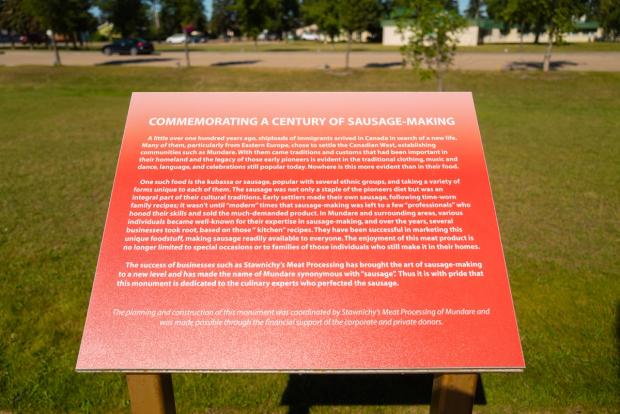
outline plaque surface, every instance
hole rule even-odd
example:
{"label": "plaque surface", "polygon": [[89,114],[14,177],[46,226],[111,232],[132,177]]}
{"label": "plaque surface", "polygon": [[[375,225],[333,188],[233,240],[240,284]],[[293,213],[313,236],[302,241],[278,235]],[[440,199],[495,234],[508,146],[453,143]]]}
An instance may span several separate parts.
{"label": "plaque surface", "polygon": [[79,371],[468,371],[521,370],[524,365],[496,217],[471,93],[133,93],[130,105],[77,366]]}

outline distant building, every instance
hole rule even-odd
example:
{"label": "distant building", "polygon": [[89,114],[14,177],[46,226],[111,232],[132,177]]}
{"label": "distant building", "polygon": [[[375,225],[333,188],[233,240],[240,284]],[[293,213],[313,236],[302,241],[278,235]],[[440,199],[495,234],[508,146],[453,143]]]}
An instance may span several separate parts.
{"label": "distant building", "polygon": [[[382,20],[383,36],[383,45],[401,46],[405,44],[408,37],[406,32],[402,34],[399,30],[395,20]],[[469,26],[458,32],[459,45],[466,46],[476,46],[478,43],[478,36],[479,30],[478,26]]]}
{"label": "distant building", "polygon": [[[527,43],[533,43],[535,40],[535,33],[529,32],[521,34],[516,27],[503,32],[501,23],[486,19],[481,19],[477,21],[470,21],[470,25],[458,32],[457,36],[460,46],[476,46],[483,43],[488,44],[518,43],[522,42]],[[595,21],[580,21],[575,24],[575,31],[570,33],[563,33],[562,38],[565,42],[574,43],[582,43],[591,42],[603,35],[602,30]],[[383,32],[383,44],[399,46],[406,43],[407,34],[399,31],[395,20],[385,20],[382,22]],[[548,41],[548,35],[544,32],[539,35],[538,40],[541,44]]]}
{"label": "distant building", "polygon": [[[502,25],[487,19],[479,21],[479,26],[483,31],[482,42],[486,44],[495,43],[534,43],[536,36],[534,32],[525,32],[521,34],[518,29],[514,27],[507,31],[502,31]],[[603,36],[603,31],[596,21],[587,21],[583,20],[575,23],[575,27],[574,32],[566,33],[562,33],[562,40],[569,43],[582,43],[593,42],[594,40]],[[538,42],[543,43],[548,43],[548,36],[546,32],[539,33]]]}
{"label": "distant building", "polygon": [[[303,40],[316,40],[327,43],[331,41],[331,37],[320,31],[316,23],[311,25],[302,27],[295,29],[295,36]],[[358,42],[368,42],[372,34],[365,30],[364,32],[355,32],[353,35],[353,41]],[[336,42],[347,42],[347,35],[345,31],[341,31],[333,40]]]}

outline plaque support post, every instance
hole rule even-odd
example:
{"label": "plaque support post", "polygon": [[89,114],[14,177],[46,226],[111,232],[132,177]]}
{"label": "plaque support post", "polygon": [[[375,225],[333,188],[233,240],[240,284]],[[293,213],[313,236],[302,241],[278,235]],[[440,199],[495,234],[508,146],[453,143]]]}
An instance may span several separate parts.
{"label": "plaque support post", "polygon": [[430,414],[471,414],[473,410],[474,399],[478,380],[478,374],[472,373],[467,373],[463,374],[436,374],[433,383]]}
{"label": "plaque support post", "polygon": [[126,374],[132,414],[176,414],[174,397],[171,374]]}

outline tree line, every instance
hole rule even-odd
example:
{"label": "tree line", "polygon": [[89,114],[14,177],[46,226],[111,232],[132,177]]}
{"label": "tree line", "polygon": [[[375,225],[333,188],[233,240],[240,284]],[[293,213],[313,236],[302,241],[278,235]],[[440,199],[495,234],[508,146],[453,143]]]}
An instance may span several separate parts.
{"label": "tree line", "polygon": [[599,23],[599,27],[603,29],[603,36],[608,40],[614,40],[620,36],[620,0],[472,0],[466,13],[470,17],[480,15],[482,11],[490,18],[503,24],[505,28],[514,27],[521,33],[534,33],[536,44],[541,33],[552,33],[559,36],[574,29],[574,25],[577,20],[584,17]]}
{"label": "tree line", "polygon": [[[404,60],[420,72],[435,75],[441,81],[441,75],[450,64],[457,45],[456,32],[469,24],[459,12],[457,0],[214,0],[210,21],[208,21],[202,0],[0,0],[0,28],[9,33],[28,34],[47,32],[56,56],[56,64],[60,63],[55,42],[55,34],[61,34],[65,39],[70,39],[75,47],[82,42],[82,33],[93,31],[98,23],[93,13],[96,8],[99,21],[111,22],[116,32],[123,36],[146,36],[159,39],[173,33],[197,30],[216,36],[245,36],[256,41],[262,33],[270,33],[277,39],[286,39],[296,28],[315,24],[322,33],[333,41],[338,37],[344,37],[347,43],[345,68],[349,68],[349,55],[354,34],[366,31],[381,33],[381,19],[394,18],[406,42],[402,50]],[[505,28],[517,28],[520,33],[534,32],[537,42],[540,33],[547,33],[548,44],[544,60],[544,69],[548,71],[553,43],[575,27],[575,23],[582,17],[598,20],[607,39],[616,39],[620,34],[620,0],[471,0],[465,14],[471,19],[489,18],[502,23]]]}
{"label": "tree line", "polygon": [[[80,34],[95,31],[99,23],[108,22],[114,24],[114,31],[123,37],[138,36],[160,39],[178,32],[184,27],[207,33],[214,37],[232,35],[255,39],[264,31],[272,33],[275,38],[281,39],[298,27],[316,22],[326,29],[326,33],[333,38],[341,28],[346,29],[380,31],[380,18],[387,13],[386,3],[376,0],[347,1],[307,0],[303,2],[299,0],[214,0],[210,22],[202,0],[0,0],[0,30],[14,34],[28,34],[43,33],[49,30],[72,40],[75,46],[81,42]],[[331,14],[324,17],[323,12]]]}
{"label": "tree line", "polygon": [[[214,0],[210,24],[210,29],[213,34],[223,36],[230,32],[237,36],[245,35],[251,38],[262,30],[267,30],[281,37],[294,28],[316,24],[321,32],[332,39],[349,30],[353,23],[357,30],[367,30],[375,33],[381,31],[381,19],[388,19],[416,9],[427,7],[432,3],[447,10],[458,12],[458,5],[456,0],[439,0],[431,2],[424,0]],[[582,17],[597,21],[603,30],[605,38],[612,40],[620,37],[620,0],[470,0],[464,16],[473,19],[488,18],[502,24],[505,28],[516,27],[519,31],[540,34],[549,31],[550,26],[555,32],[570,31],[577,20]]]}
{"label": "tree line", "polygon": [[57,34],[74,41],[74,47],[80,40],[80,34],[94,32],[100,23],[109,22],[114,25],[114,31],[123,37],[136,36],[143,36],[151,38],[160,38],[180,31],[183,26],[206,32],[208,28],[208,23],[205,9],[202,0],[0,0],[0,29],[15,34],[34,34],[52,30]]}
{"label": "tree line", "polygon": [[[245,36],[253,40],[266,30],[276,39],[286,38],[296,28],[316,23],[321,32],[331,40],[343,35],[346,39],[353,33],[363,31],[379,34],[381,30],[381,20],[428,6],[428,0],[214,0],[209,21],[202,0],[0,0],[0,30],[18,34],[41,33],[50,29],[70,40],[75,46],[82,41],[80,34],[94,31],[99,23],[106,21],[113,23],[115,31],[122,36],[142,36],[159,39],[180,31],[183,26],[208,33],[212,36]],[[488,17],[508,27],[515,27],[522,33],[532,32],[538,35],[545,32],[559,34],[570,29],[577,17],[586,16],[599,22],[607,38],[617,38],[620,34],[620,0],[471,0],[465,14],[470,18]],[[458,10],[455,0],[438,1],[440,6],[450,10]],[[95,17],[92,10],[98,10]]]}

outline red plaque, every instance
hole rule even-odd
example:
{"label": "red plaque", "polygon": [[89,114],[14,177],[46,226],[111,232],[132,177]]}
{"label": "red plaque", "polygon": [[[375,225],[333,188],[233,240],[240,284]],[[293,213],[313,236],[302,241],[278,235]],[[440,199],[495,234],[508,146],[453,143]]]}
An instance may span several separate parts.
{"label": "red plaque", "polygon": [[79,371],[396,371],[521,370],[524,364],[477,121],[471,93],[137,93],[132,96],[77,366]]}

